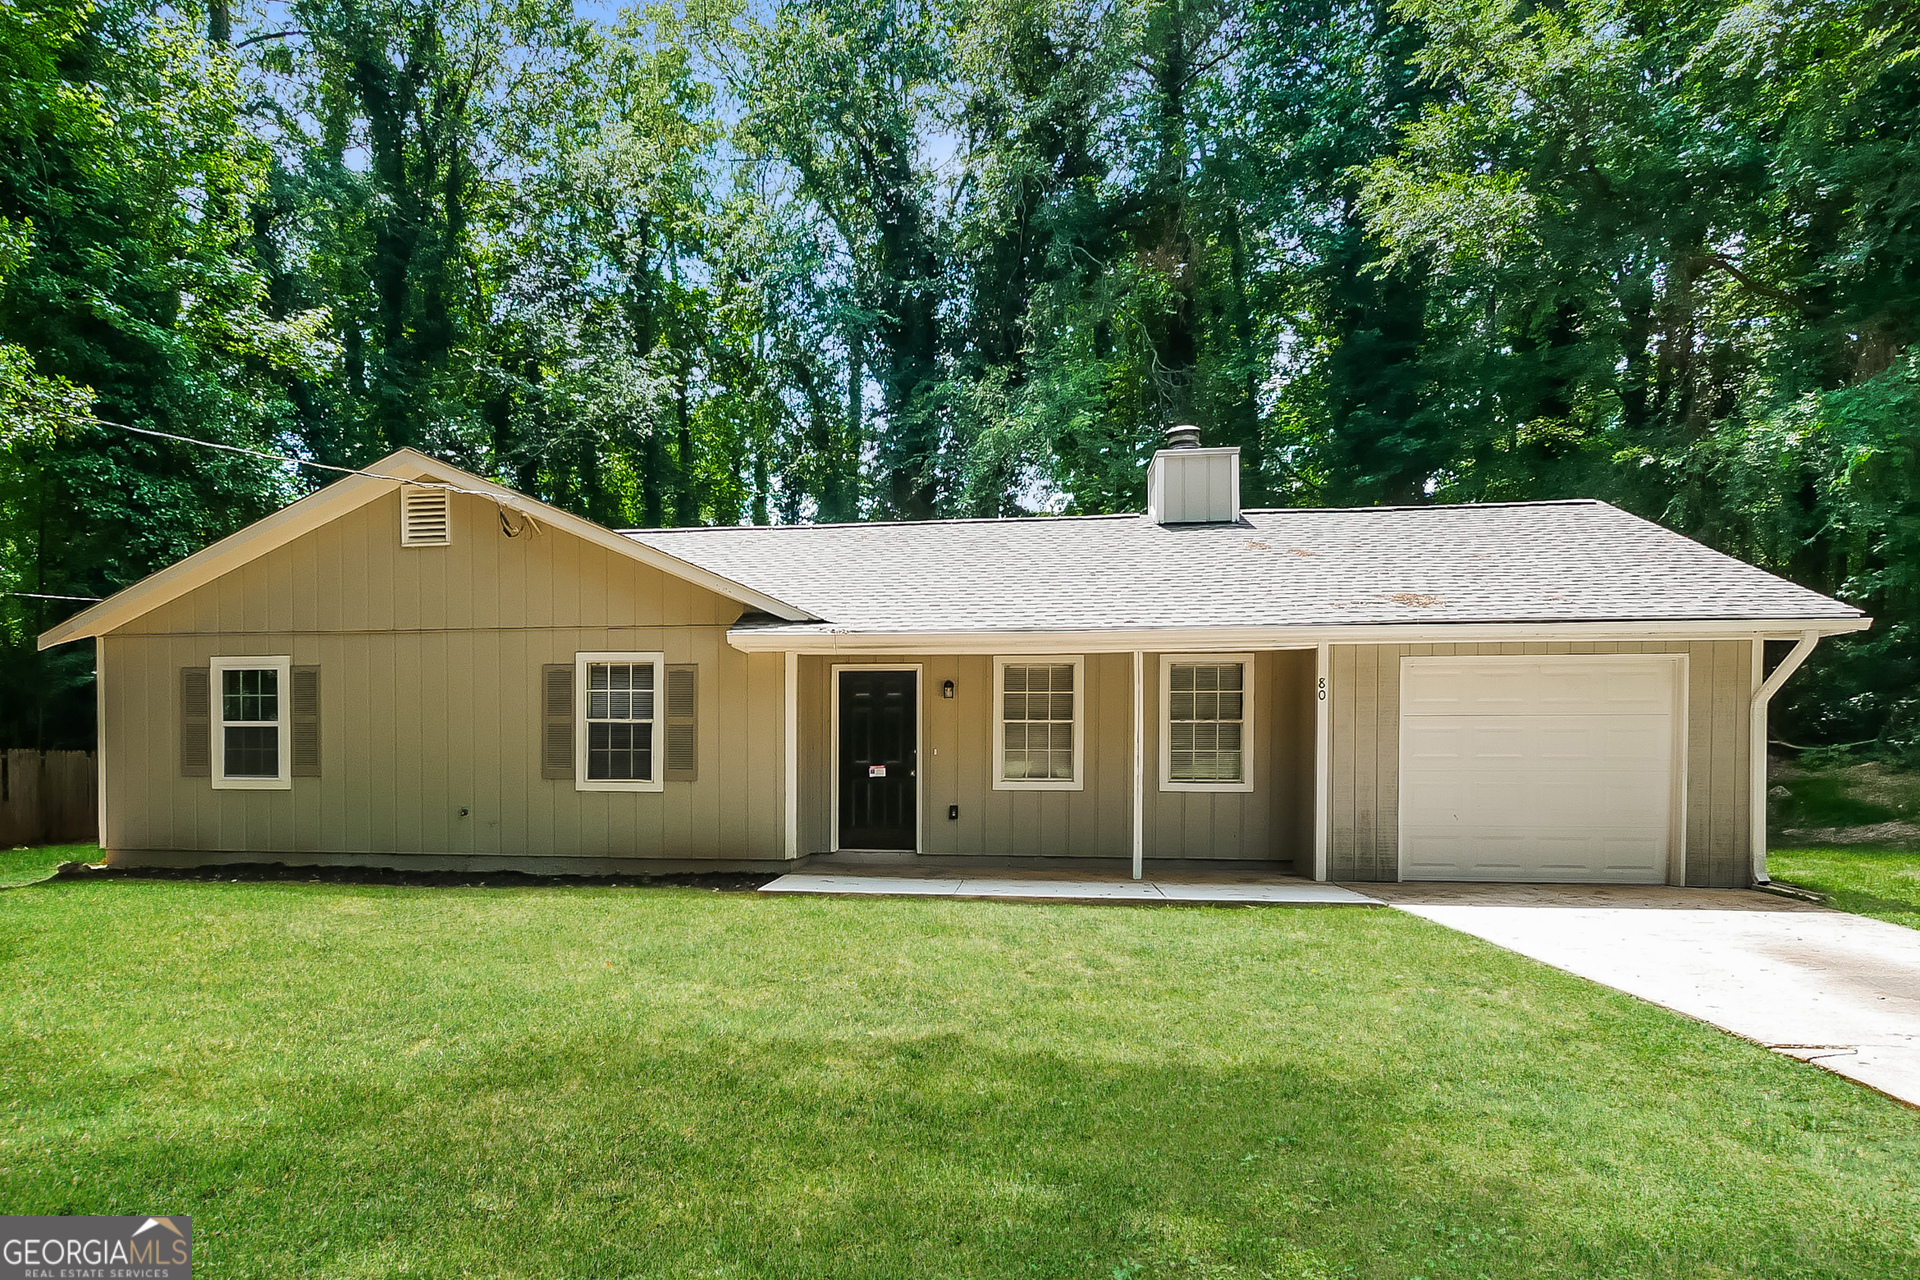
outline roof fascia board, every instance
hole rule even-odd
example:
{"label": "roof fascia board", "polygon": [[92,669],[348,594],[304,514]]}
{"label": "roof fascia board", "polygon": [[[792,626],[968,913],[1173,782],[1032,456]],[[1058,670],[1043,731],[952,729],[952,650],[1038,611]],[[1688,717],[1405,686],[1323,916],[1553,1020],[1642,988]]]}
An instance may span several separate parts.
{"label": "roof fascia board", "polygon": [[429,480],[483,493],[506,506],[614,552],[792,623],[816,621],[815,615],[566,512],[409,449],[402,449],[357,474],[339,480],[143,579],[42,633],[36,643],[40,650],[111,631],[390,492],[392,483]]}
{"label": "roof fascia board", "polygon": [[1865,630],[1873,619],[1794,620],[1780,619],[1681,621],[1327,626],[1067,632],[993,632],[894,634],[808,631],[802,635],[771,627],[730,630],[729,644],[744,652],[791,652],[803,654],[996,654],[1297,648],[1310,650],[1321,644],[1399,644],[1505,642],[1529,640],[1629,641],[1655,639],[1798,639],[1809,632],[1829,636]]}

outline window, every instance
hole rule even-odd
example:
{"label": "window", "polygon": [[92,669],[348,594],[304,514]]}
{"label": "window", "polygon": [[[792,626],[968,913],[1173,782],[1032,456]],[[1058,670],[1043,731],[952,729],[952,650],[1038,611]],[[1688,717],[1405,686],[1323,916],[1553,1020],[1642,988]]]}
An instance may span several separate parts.
{"label": "window", "polygon": [[997,728],[994,740],[994,785],[995,789],[1082,790],[1082,715],[1083,661],[1080,657],[1052,656],[995,659],[995,692]]}
{"label": "window", "polygon": [[659,756],[660,691],[663,655],[656,653],[585,653],[576,655],[576,788],[582,790],[661,790],[663,773]]}
{"label": "window", "polygon": [[1162,661],[1161,785],[1164,790],[1247,791],[1252,789],[1253,658],[1248,654],[1164,655]]}
{"label": "window", "polygon": [[290,735],[287,730],[290,657],[224,657],[212,659],[210,677],[214,705],[211,720],[212,785],[221,789],[284,789],[291,788]]}

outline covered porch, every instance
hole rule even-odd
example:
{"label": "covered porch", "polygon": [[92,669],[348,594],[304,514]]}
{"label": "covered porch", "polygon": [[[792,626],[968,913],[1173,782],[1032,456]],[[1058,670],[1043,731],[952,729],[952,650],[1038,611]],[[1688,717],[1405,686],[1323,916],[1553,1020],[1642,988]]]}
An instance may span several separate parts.
{"label": "covered porch", "polygon": [[1230,876],[1325,878],[1324,862],[1316,860],[1324,710],[1315,695],[1324,649],[1089,651],[1088,637],[1032,636],[1013,653],[788,652],[785,656],[788,711],[787,857],[797,863],[863,861],[862,874],[890,862],[886,875],[939,864],[944,885],[956,870],[1011,871],[1077,882],[1146,881],[1165,872],[1170,883]]}

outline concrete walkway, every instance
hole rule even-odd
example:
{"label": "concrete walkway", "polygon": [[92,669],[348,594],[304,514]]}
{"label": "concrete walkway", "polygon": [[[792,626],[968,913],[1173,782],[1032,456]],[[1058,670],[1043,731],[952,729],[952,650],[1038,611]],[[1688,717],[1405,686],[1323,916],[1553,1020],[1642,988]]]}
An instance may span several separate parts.
{"label": "concrete walkway", "polygon": [[1134,881],[1130,879],[1063,879],[1003,871],[988,875],[927,876],[923,875],[791,873],[762,886],[761,893],[833,895],[927,897],[1069,902],[1131,902],[1144,904],[1287,905],[1378,905],[1378,901],[1348,888],[1305,880]]}
{"label": "concrete walkway", "polygon": [[1703,1021],[1855,1080],[1911,1105],[1920,1106],[1920,931],[1758,892],[1588,886],[1429,885],[1366,885],[1367,892],[1392,906]]}

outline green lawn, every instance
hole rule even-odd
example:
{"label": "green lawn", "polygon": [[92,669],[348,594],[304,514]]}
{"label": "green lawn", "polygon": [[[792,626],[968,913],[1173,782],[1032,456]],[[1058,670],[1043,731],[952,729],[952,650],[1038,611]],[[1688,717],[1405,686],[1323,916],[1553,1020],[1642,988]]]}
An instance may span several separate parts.
{"label": "green lawn", "polygon": [[92,844],[13,849],[0,849],[0,890],[33,883],[51,876],[60,863],[68,861],[96,861],[99,857],[99,846]]}
{"label": "green lawn", "polygon": [[1803,850],[1770,850],[1768,857],[1769,875],[1776,880],[1810,888],[1828,896],[1828,906],[1920,929],[1920,852],[1856,847]]}
{"label": "green lawn", "polygon": [[98,880],[48,882],[0,892],[0,1212],[192,1214],[203,1277],[1134,1277],[1910,1277],[1920,1271],[1920,1115],[1837,1078],[1398,912],[1360,909],[1191,909],[762,898],[681,888],[413,889],[326,884]]}

